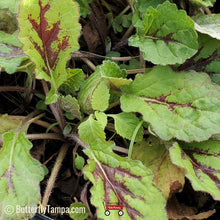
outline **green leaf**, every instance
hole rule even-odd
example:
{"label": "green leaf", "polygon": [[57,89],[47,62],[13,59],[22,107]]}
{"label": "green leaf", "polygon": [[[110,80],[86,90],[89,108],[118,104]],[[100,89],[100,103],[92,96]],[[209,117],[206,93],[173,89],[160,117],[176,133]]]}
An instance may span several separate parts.
{"label": "green leaf", "polygon": [[123,207],[124,214],[121,218],[118,214],[118,210],[110,210],[110,218],[115,220],[124,219],[128,220],[131,219],[161,219],[159,220],[167,219],[165,208],[165,201],[160,191],[156,188],[152,182],[153,177],[152,172],[148,169],[139,161],[134,161],[127,158],[120,157],[112,152],[112,148],[114,147],[114,143],[108,142],[106,143],[97,143],[90,146],[92,150],[85,150],[85,152],[90,158],[87,165],[84,170],[84,175],[93,183],[93,187],[91,190],[91,202],[97,209],[97,217],[100,218],[106,219],[105,211],[106,211],[105,205],[120,203]]}
{"label": "green leaf", "polygon": [[135,6],[136,10],[140,11],[140,13],[147,13],[148,8],[150,7],[157,8],[157,6],[165,2],[167,0],[138,0],[137,2],[136,0]]}
{"label": "green leaf", "polygon": [[[109,84],[109,82],[112,87],[116,88],[120,88],[121,86],[130,84],[132,80],[131,79],[129,80],[125,78],[126,76],[126,72],[125,70],[121,70],[117,64],[113,62],[109,61],[104,61],[103,64],[97,67],[95,72],[88,78],[82,86],[79,93],[78,98],[80,106],[82,111],[88,114],[90,114],[94,112],[94,110],[98,110],[103,111],[108,107],[109,94],[108,92],[110,88]],[[104,93],[106,97],[102,97],[102,99],[101,100],[100,96],[102,92]]]}
{"label": "green leaf", "polygon": [[199,15],[193,18],[195,25],[195,29],[200,32],[204,34],[208,34],[210,36],[219,40],[220,40],[220,14],[212,14],[208,15]]}
{"label": "green leaf", "polygon": [[165,199],[167,199],[172,196],[173,193],[176,193],[182,190],[185,182],[185,175],[184,170],[178,167],[172,163],[169,156],[169,152],[166,148],[166,143],[162,141],[156,137],[151,136],[146,140],[135,144],[133,148],[132,159],[138,160],[142,161],[145,166],[151,169],[154,175],[154,182],[157,187],[161,190]]}
{"label": "green leaf", "polygon": [[170,149],[169,148],[171,158],[173,163],[182,168],[186,170],[186,177],[191,181],[192,187],[196,190],[206,192],[212,195],[213,199],[220,200],[220,157],[219,151],[220,147],[220,141],[206,141],[199,143],[181,144],[183,151],[178,144],[179,143],[174,143]]}
{"label": "green leaf", "polygon": [[179,67],[177,68],[182,69],[192,69],[198,71],[204,71],[210,73],[219,73],[220,63],[220,41],[216,39],[214,39],[208,35],[204,34],[199,34],[198,43],[199,41],[199,49],[197,53],[191,58],[189,59]]}
{"label": "green leaf", "polygon": [[17,38],[17,34],[18,32],[17,31],[12,34],[8,34],[3,32],[0,32],[0,70],[4,69],[8,74],[14,73],[21,63],[23,61],[27,59],[27,57],[23,52],[21,48],[21,44],[18,40]]}
{"label": "green leaf", "polygon": [[24,44],[23,49],[24,51],[36,65],[36,78],[40,79],[44,79],[51,82],[51,89],[46,98],[46,103],[48,104],[56,102],[57,98],[56,90],[61,84],[67,80],[66,63],[70,57],[71,52],[75,51],[79,48],[78,41],[78,37],[80,33],[80,25],[78,22],[79,17],[78,4],[70,0],[61,1],[55,0],[22,0],[18,17],[18,21],[20,29],[19,36],[19,40]]}
{"label": "green leaf", "polygon": [[138,73],[132,85],[122,87],[123,94],[121,98],[121,107],[124,112],[138,112],[142,114],[145,121],[151,124],[151,130],[164,140],[170,140],[171,138],[175,138],[189,142],[194,141],[201,141],[206,140],[212,136],[212,135],[220,132],[220,87],[214,84],[212,84],[208,75],[204,73],[198,73],[193,71],[187,72],[180,72],[176,73],[172,71],[170,67],[156,66],[149,72],[143,75]]}
{"label": "green leaf", "polygon": [[90,144],[98,140],[105,141],[105,135],[102,122],[96,121],[98,120],[93,119],[93,115],[90,115],[88,119],[80,124],[79,128],[78,126],[79,131],[79,135],[82,140],[87,143]]}
{"label": "green leaf", "polygon": [[84,203],[80,202],[74,202],[76,203],[72,203],[69,208],[69,214],[72,219],[77,220],[83,220],[87,218],[89,214],[89,211],[87,207]]}
{"label": "green leaf", "polygon": [[68,73],[67,79],[59,88],[59,90],[64,91],[67,95],[70,94],[75,94],[75,92],[79,90],[80,86],[84,83],[84,79],[85,77],[83,72],[82,69],[67,69],[67,75]]}
{"label": "green leaf", "polygon": [[110,95],[109,92],[109,88],[108,83],[103,82],[98,85],[95,90],[92,97],[92,106],[93,110],[105,111],[108,108]]}
{"label": "green leaf", "polygon": [[18,12],[19,2],[20,4],[21,0],[12,0],[8,1],[4,0],[0,0],[0,8],[3,9],[9,9],[12,13],[17,14]]}
{"label": "green leaf", "polygon": [[75,155],[74,162],[75,165],[77,169],[82,170],[85,164],[85,161],[83,157],[76,153]]}
{"label": "green leaf", "polygon": [[78,100],[74,97],[70,96],[72,95],[68,95],[66,96],[60,96],[60,105],[63,110],[67,112],[69,112],[73,115],[80,120],[82,119],[82,114],[81,116],[80,108],[78,102]]}
{"label": "green leaf", "polygon": [[[12,13],[12,12],[7,9],[2,9],[1,6],[2,3],[1,2],[3,0],[0,0],[0,29],[1,31],[12,34],[13,33],[17,30],[17,28],[16,15]],[[7,2],[9,1],[5,1],[3,2]]]}
{"label": "green leaf", "polygon": [[[115,128],[117,133],[124,138],[131,140],[131,139],[136,128],[140,121],[133,113],[129,113],[121,112],[123,113],[115,114],[109,114],[110,117],[114,118],[115,124]],[[143,127],[141,126],[139,130],[135,139],[135,141],[141,141],[143,138]]]}
{"label": "green leaf", "polygon": [[96,110],[95,115],[96,119],[101,123],[103,129],[106,127],[107,123],[107,115],[106,114],[102,112],[97,112]]}
{"label": "green leaf", "polygon": [[[24,132],[20,133],[11,132],[3,134],[3,147],[0,152],[0,158],[1,162],[0,169],[0,218],[6,220],[11,220],[28,219],[36,213],[20,212],[15,211],[17,206],[20,206],[20,208],[30,207],[33,209],[37,210],[37,204],[40,200],[40,189],[39,185],[40,181],[44,178],[44,170],[40,163],[36,160],[32,158],[29,152],[32,146],[31,142],[26,139]],[[7,213],[7,207],[11,207],[12,213]]]}
{"label": "green leaf", "polygon": [[148,61],[150,61],[155,64],[165,65],[170,64],[181,64],[187,59],[194,55],[197,51],[198,47],[197,40],[197,35],[194,29],[194,25],[192,20],[187,16],[186,12],[182,10],[178,10],[175,4],[172,4],[167,1],[155,9],[151,8],[153,7],[148,8],[147,14],[143,14],[142,18],[142,22],[137,24],[137,34],[132,36],[129,40],[129,45],[139,47],[143,54],[143,58]]}
{"label": "green leaf", "polygon": [[75,0],[77,3],[78,1],[78,3],[80,7],[80,15],[85,18],[90,12],[89,7],[89,3],[93,2],[91,1],[93,0]]}

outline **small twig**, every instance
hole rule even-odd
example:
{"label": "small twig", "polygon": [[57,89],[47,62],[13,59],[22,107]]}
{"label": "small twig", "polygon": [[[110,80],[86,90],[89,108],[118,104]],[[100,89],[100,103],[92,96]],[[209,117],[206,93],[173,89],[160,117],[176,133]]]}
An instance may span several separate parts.
{"label": "small twig", "polygon": [[87,58],[82,58],[80,59],[84,62],[94,71],[96,70],[96,66]]}
{"label": "small twig", "polygon": [[63,136],[63,135],[55,133],[40,133],[38,134],[27,134],[26,137],[28,139],[34,140],[43,139],[54,140],[58,140],[65,141],[64,137]]}
{"label": "small twig", "polygon": [[61,166],[63,160],[65,156],[69,146],[69,144],[65,143],[64,143],[61,148],[60,150],[57,158],[53,168],[49,179],[47,183],[47,184],[42,201],[42,210],[46,210],[45,209],[48,203],[50,195],[52,190],[57,176]]}
{"label": "small twig", "polygon": [[140,69],[138,69],[126,70],[127,74],[131,74],[144,73],[146,69],[144,68]]}
{"label": "small twig", "polygon": [[[27,92],[28,90],[28,88],[16,86],[0,86],[0,92],[12,91],[23,92]],[[31,89],[31,93],[37,93],[39,94],[42,93],[34,89]]]}
{"label": "small twig", "polygon": [[204,6],[203,9],[206,13],[207,14],[209,15],[212,14],[212,13],[209,8]]}

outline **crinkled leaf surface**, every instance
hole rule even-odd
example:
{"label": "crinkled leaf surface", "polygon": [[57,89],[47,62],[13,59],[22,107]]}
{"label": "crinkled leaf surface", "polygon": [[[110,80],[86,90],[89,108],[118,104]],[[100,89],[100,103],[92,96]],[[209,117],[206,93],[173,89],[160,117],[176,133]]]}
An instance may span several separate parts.
{"label": "crinkled leaf surface", "polygon": [[178,10],[175,4],[172,4],[167,1],[166,2],[158,6],[157,9],[151,8],[153,7],[148,8],[147,14],[142,14],[142,23],[138,23],[137,28],[137,34],[132,36],[129,40],[129,45],[139,47],[143,54],[143,59],[150,61],[155,64],[165,65],[170,64],[181,64],[187,59],[194,55],[197,51],[198,47],[197,39],[197,35],[194,29],[194,25],[192,20],[187,16],[186,12],[182,10]]}
{"label": "crinkled leaf surface", "polygon": [[204,73],[198,73],[194,71],[186,72],[180,72],[176,73],[172,71],[170,67],[155,66],[150,72],[143,75],[139,74],[131,85],[122,87],[123,94],[121,98],[121,107],[124,112],[138,112],[142,114],[145,121],[150,123],[152,131],[158,135],[162,140],[170,140],[171,138],[175,138],[189,142],[207,140],[212,135],[220,132],[220,87],[212,83],[208,75]]}
{"label": "crinkled leaf surface", "polygon": [[74,97],[70,96],[72,95],[68,95],[66,96],[60,96],[60,105],[63,110],[67,112],[69,112],[73,115],[80,120],[81,120],[82,116],[81,115],[80,108],[78,102],[78,100]]}
{"label": "crinkled leaf surface", "polygon": [[186,176],[191,182],[194,189],[199,191],[203,191],[211,194],[214,199],[220,200],[220,141],[206,141],[204,142],[198,143],[182,144],[181,143],[180,147],[178,143],[174,143],[172,147],[169,149],[172,162],[186,171]]}
{"label": "crinkled leaf surface", "polygon": [[[132,140],[131,139],[136,128],[140,122],[139,118],[136,117],[135,114],[131,113],[121,112],[123,113],[115,114],[109,114],[110,117],[114,118],[115,124],[115,129],[117,133],[121,136],[130,140]],[[141,126],[136,136],[135,141],[141,141],[143,138],[143,127]]]}
{"label": "crinkled leaf surface", "polygon": [[157,187],[163,192],[163,196],[167,199],[174,193],[181,191],[184,185],[185,181],[185,174],[184,170],[178,167],[172,163],[169,156],[169,152],[164,145],[167,144],[154,136],[150,136],[147,140],[141,142],[134,145],[132,155],[132,159],[138,160],[142,161],[145,166],[151,169],[154,175],[154,182]]}
{"label": "crinkled leaf surface", "polygon": [[24,44],[23,49],[24,51],[36,65],[36,77],[39,79],[44,79],[51,82],[52,88],[46,99],[47,105],[57,101],[56,89],[67,79],[66,67],[66,63],[70,57],[70,53],[78,49],[79,48],[78,41],[78,37],[80,33],[80,25],[78,22],[79,17],[78,4],[70,0],[61,1],[57,0],[23,0],[20,6],[18,21],[20,29],[19,36],[20,41]]}
{"label": "crinkled leaf surface", "polygon": [[152,182],[153,177],[152,172],[148,169],[139,161],[134,161],[127,158],[120,157],[111,151],[115,144],[108,142],[106,143],[96,143],[90,146],[92,150],[85,150],[86,154],[90,157],[88,164],[84,170],[84,175],[93,183],[93,187],[91,190],[92,197],[91,198],[91,202],[97,209],[97,214],[98,218],[106,219],[104,205],[107,205],[111,203],[120,203],[123,207],[124,216],[119,217],[117,210],[110,210],[110,218],[116,220],[122,219],[127,220],[132,219],[146,219],[151,220],[158,219],[162,220],[167,218],[165,208],[165,201],[160,191],[156,188]]}
{"label": "crinkled leaf surface", "polygon": [[90,115],[88,119],[80,124],[79,128],[79,135],[82,140],[87,143],[90,144],[98,140],[103,141],[105,141],[105,135],[103,126],[103,122],[98,120],[95,120],[93,117],[93,115]]}
{"label": "crinkled leaf surface", "polygon": [[[24,132],[20,133],[15,133],[11,131],[3,135],[3,147],[0,152],[0,158],[1,162],[0,169],[0,218],[5,220],[10,219],[18,220],[21,219],[27,219],[31,217],[35,213],[15,213],[16,206],[25,207],[27,206],[35,208],[40,199],[40,191],[39,182],[43,179],[44,175],[44,170],[38,161],[32,158],[29,152],[32,146],[31,142],[26,139]],[[7,207],[11,207],[12,212],[9,216],[4,210],[7,210]]]}
{"label": "crinkled leaf surface", "polygon": [[147,11],[150,6],[154,8],[157,8],[158,5],[163,3],[167,0],[138,0],[137,2],[136,0],[135,6],[136,10],[137,10],[141,13],[147,13]]}
{"label": "crinkled leaf surface", "polygon": [[67,80],[60,86],[59,90],[64,91],[67,95],[69,94],[73,94],[77,91],[78,91],[81,85],[83,84],[84,80],[85,77],[83,72],[82,69],[67,69],[67,75],[68,73]]}
{"label": "crinkled leaf surface", "polygon": [[193,19],[195,23],[195,29],[200,32],[206,34],[207,34],[212,37],[217,39],[220,40],[220,14],[211,14],[209,15],[199,15],[193,18]]}
{"label": "crinkled leaf surface", "polygon": [[27,59],[27,57],[23,52],[21,48],[22,44],[18,41],[17,36],[17,31],[12,34],[8,34],[3,32],[0,32],[0,70],[3,69],[8,73],[10,74],[15,72],[17,68],[21,63],[23,61],[26,59]]}
{"label": "crinkled leaf surface", "polygon": [[104,61],[102,65],[98,66],[96,70],[85,82],[82,86],[79,93],[78,98],[80,106],[82,111],[88,114],[90,114],[94,112],[94,110],[104,111],[108,107],[109,101],[110,85],[114,87],[115,88],[119,88],[124,85],[127,85],[131,83],[131,80],[126,79],[126,72],[125,70],[121,70],[117,64],[113,62],[109,61]]}

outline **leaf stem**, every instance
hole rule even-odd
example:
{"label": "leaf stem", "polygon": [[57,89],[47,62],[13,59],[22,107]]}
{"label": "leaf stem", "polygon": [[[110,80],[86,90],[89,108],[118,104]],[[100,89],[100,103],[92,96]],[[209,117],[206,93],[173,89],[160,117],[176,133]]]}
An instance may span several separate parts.
{"label": "leaf stem", "polygon": [[143,122],[143,118],[138,124],[135,129],[132,136],[129,147],[128,156],[129,159],[131,159],[132,152],[134,143],[137,133],[139,130],[144,121]]}
{"label": "leaf stem", "polygon": [[57,176],[61,166],[63,160],[65,156],[69,146],[69,144],[65,143],[64,143],[61,148],[58,155],[55,163],[53,168],[49,179],[46,187],[42,201],[42,209],[40,210],[45,210],[46,207],[49,200],[50,195],[52,190]]}

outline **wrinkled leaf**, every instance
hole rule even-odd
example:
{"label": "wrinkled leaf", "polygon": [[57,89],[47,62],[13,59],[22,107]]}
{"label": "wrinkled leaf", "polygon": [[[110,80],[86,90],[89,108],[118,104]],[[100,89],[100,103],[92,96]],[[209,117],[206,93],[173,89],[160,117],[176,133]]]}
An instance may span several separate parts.
{"label": "wrinkled leaf", "polygon": [[109,92],[109,87],[108,83],[100,83],[96,88],[93,94],[92,99],[92,106],[93,110],[105,111],[108,108],[110,95]]}
{"label": "wrinkled leaf", "polygon": [[209,15],[199,15],[193,18],[193,19],[195,23],[195,29],[200,32],[204,34],[208,34],[210,36],[219,40],[220,40],[220,14],[211,14]]}
{"label": "wrinkled leaf", "polygon": [[[118,134],[124,138],[131,140],[131,139],[136,128],[140,121],[133,113],[129,113],[121,112],[123,113],[115,114],[109,114],[110,117],[114,118],[115,124],[115,129]],[[143,138],[143,127],[141,126],[136,136],[135,141],[141,141]]]}
{"label": "wrinkled leaf", "polygon": [[191,182],[192,186],[194,190],[203,191],[211,194],[214,199],[220,200],[220,156],[219,152],[220,146],[220,141],[206,141],[199,143],[181,144],[181,147],[183,147],[183,151],[180,147],[178,143],[174,143],[169,149],[172,162],[186,171],[186,176]]}
{"label": "wrinkled leaf", "polygon": [[93,119],[93,115],[90,115],[88,119],[86,121],[82,122],[78,128],[79,130],[79,135],[82,140],[87,143],[90,144],[98,140],[103,141],[105,141],[105,135],[103,127],[103,123],[97,120]]}
{"label": "wrinkled leaf", "polygon": [[59,90],[64,91],[67,95],[69,94],[73,94],[77,91],[78,91],[81,85],[83,84],[84,80],[85,77],[83,72],[82,69],[67,69],[67,75],[68,73],[67,80],[60,86]]}
{"label": "wrinkled leaf", "polygon": [[91,1],[93,0],[74,0],[79,3],[80,9],[80,15],[85,18],[90,12],[89,7],[89,3],[93,2]]}
{"label": "wrinkled leaf", "polygon": [[78,102],[76,98],[71,96],[72,95],[69,95],[65,96],[60,96],[60,105],[63,110],[70,113],[80,120],[81,120],[82,116],[81,115],[80,108]]}
{"label": "wrinkled leaf", "polygon": [[105,205],[114,204],[119,204],[123,205],[123,216],[119,218],[118,210],[110,210],[110,219],[127,219],[125,220],[134,219],[158,219],[162,220],[167,218],[165,210],[165,201],[160,191],[152,183],[153,176],[150,170],[145,167],[140,161],[133,161],[127,158],[120,157],[112,152],[112,148],[114,147],[114,143],[108,142],[104,144],[102,143],[97,143],[92,145],[90,150],[86,150],[85,152],[90,158],[88,164],[84,170],[84,175],[93,183],[93,187],[91,190],[91,202],[97,209],[97,217],[106,219],[105,212]]}
{"label": "wrinkled leaf", "polygon": [[146,140],[135,144],[133,148],[132,159],[138,160],[142,161],[145,166],[151,169],[154,175],[154,182],[157,187],[161,190],[165,199],[168,199],[174,193],[181,191],[184,185],[185,181],[185,174],[183,169],[181,169],[172,163],[169,156],[169,151],[167,150],[164,142],[153,136],[151,136]]}
{"label": "wrinkled leaf", "polygon": [[[82,111],[88,114],[90,114],[94,112],[94,110],[98,110],[103,111],[108,107],[110,88],[109,83],[112,87],[116,88],[120,88],[121,86],[130,84],[132,80],[125,79],[126,75],[126,71],[125,70],[121,70],[117,64],[113,62],[109,61],[104,61],[103,64],[97,67],[95,72],[88,78],[82,86],[79,93],[78,98],[80,106]],[[105,94],[100,94],[103,93]]]}
{"label": "wrinkled leaf", "polygon": [[166,2],[158,6],[157,9],[151,8],[153,7],[148,8],[147,14],[142,14],[142,22],[138,22],[137,27],[137,34],[132,36],[129,40],[129,45],[139,47],[143,54],[143,58],[148,61],[150,61],[155,64],[165,65],[170,64],[180,64],[195,54],[198,48],[197,39],[197,35],[194,29],[194,25],[192,20],[187,16],[186,12],[182,10],[178,10],[175,4],[172,4],[167,1]]}
{"label": "wrinkled leaf", "polygon": [[167,0],[138,0],[137,2],[136,0],[135,6],[136,10],[140,11],[140,13],[147,13],[147,11],[150,6],[154,8],[157,8],[157,6],[165,2]]}
{"label": "wrinkled leaf", "polygon": [[[43,179],[44,175],[44,170],[38,161],[32,158],[29,152],[32,146],[31,142],[26,139],[24,132],[20,133],[9,132],[4,134],[3,137],[4,142],[3,147],[0,152],[0,158],[1,162],[0,169],[0,218],[5,220],[9,219],[13,219],[17,220],[22,219],[27,219],[33,216],[35,213],[21,212],[15,212],[16,206],[20,206],[22,208],[29,207],[36,208],[37,204],[40,200],[40,191],[39,182]],[[12,212],[8,215],[6,211],[8,210],[7,207],[9,207]]]}
{"label": "wrinkled leaf", "polygon": [[124,112],[138,112],[142,114],[145,121],[151,124],[151,130],[164,140],[169,140],[174,137],[188,142],[193,141],[199,141],[206,140],[212,135],[220,132],[220,87],[214,84],[212,84],[208,75],[204,73],[197,73],[193,71],[189,72],[180,72],[176,73],[172,71],[170,67],[156,66],[149,72],[143,75],[138,73],[132,85],[122,87],[123,94],[121,98],[121,107]]}
{"label": "wrinkled leaf", "polygon": [[8,74],[14,73],[21,63],[23,61],[26,59],[27,59],[27,57],[23,52],[21,48],[22,44],[18,41],[17,36],[17,31],[12,34],[8,34],[3,32],[0,32],[0,70],[4,69]]}
{"label": "wrinkled leaf", "polygon": [[44,79],[51,82],[51,89],[46,99],[46,103],[48,104],[56,102],[57,98],[56,90],[67,78],[66,67],[66,63],[70,57],[70,53],[78,49],[79,48],[78,41],[78,37],[80,33],[80,26],[78,22],[79,17],[78,6],[76,3],[71,0],[60,1],[58,0],[22,0],[18,17],[18,21],[20,29],[19,36],[19,40],[24,44],[23,49],[24,51],[36,65],[36,77],[39,79]]}

